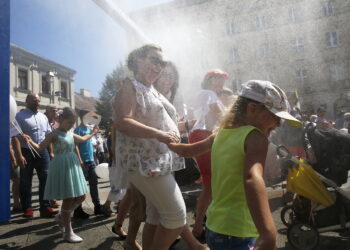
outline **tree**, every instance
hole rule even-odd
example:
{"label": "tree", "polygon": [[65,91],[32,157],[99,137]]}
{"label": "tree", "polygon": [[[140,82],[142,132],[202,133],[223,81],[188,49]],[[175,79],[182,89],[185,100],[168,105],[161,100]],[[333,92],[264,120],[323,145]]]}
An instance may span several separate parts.
{"label": "tree", "polygon": [[112,73],[107,75],[105,81],[102,86],[102,88],[99,94],[99,100],[96,105],[96,112],[102,117],[100,125],[100,129],[109,130],[110,122],[112,118],[112,104],[117,87],[117,82],[125,78],[126,77],[131,75],[130,71],[128,70],[126,66],[120,63]]}

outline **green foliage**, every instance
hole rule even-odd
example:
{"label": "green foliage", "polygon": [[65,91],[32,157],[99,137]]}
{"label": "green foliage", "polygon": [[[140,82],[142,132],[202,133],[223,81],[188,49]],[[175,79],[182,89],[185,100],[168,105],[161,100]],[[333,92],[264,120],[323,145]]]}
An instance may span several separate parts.
{"label": "green foliage", "polygon": [[126,66],[120,63],[112,73],[107,75],[105,81],[102,86],[102,88],[99,94],[99,100],[96,105],[96,112],[103,117],[101,118],[100,128],[104,130],[109,130],[110,122],[112,118],[112,105],[116,91],[117,87],[117,82],[131,75],[130,71],[128,70]]}

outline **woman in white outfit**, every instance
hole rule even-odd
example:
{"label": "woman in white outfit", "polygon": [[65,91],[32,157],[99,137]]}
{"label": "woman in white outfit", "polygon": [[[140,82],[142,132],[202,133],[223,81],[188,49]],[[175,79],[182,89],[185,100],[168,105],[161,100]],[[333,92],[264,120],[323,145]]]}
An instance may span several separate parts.
{"label": "woman in white outfit", "polygon": [[131,52],[128,57],[128,67],[134,74],[134,80],[125,79],[117,90],[114,107],[116,121],[116,164],[128,171],[128,180],[146,197],[146,221],[143,231],[142,243],[145,250],[166,250],[182,231],[186,221],[186,207],[180,190],[171,172],[182,169],[184,165],[184,159],[169,150],[166,144],[179,141],[179,133],[176,122],[176,111],[166,98],[153,88],[153,84],[159,76],[166,64],[163,60],[161,47],[153,45],[146,45]]}

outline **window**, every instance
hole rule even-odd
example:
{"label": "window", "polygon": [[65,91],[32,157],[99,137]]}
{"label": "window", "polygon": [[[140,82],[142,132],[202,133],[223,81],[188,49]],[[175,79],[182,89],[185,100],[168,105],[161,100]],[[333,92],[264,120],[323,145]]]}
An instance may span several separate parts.
{"label": "window", "polygon": [[28,89],[28,75],[27,70],[22,69],[18,69],[18,88],[24,89]]}
{"label": "window", "polygon": [[297,10],[293,7],[289,9],[289,22],[293,22],[293,23],[298,21],[298,15]]}
{"label": "window", "polygon": [[298,82],[299,81],[300,83],[304,83],[307,77],[307,73],[306,69],[300,69],[295,72],[295,76]]}
{"label": "window", "polygon": [[226,34],[228,35],[232,35],[236,32],[236,28],[234,23],[232,20],[231,22],[227,22],[226,25]]}
{"label": "window", "polygon": [[340,65],[336,65],[334,64],[330,66],[330,70],[331,80],[336,81],[346,80],[345,79],[345,74],[344,67]]}
{"label": "window", "polygon": [[261,29],[266,28],[267,26],[267,25],[266,21],[265,16],[257,16],[255,21],[256,27],[256,28]]}
{"label": "window", "polygon": [[50,94],[50,82],[48,80],[46,74],[44,77],[44,74],[41,78],[42,82],[41,91],[43,94]]}
{"label": "window", "polygon": [[292,40],[292,47],[294,52],[299,53],[304,51],[304,42],[303,38],[296,38]]}
{"label": "window", "polygon": [[326,46],[329,47],[336,47],[341,45],[338,35],[338,33],[336,32],[327,32],[326,35]]}
{"label": "window", "polygon": [[267,58],[268,57],[270,53],[269,52],[269,45],[267,43],[263,43],[265,44],[260,45],[260,50],[259,48],[260,52],[260,57],[265,58]]}
{"label": "window", "polygon": [[333,3],[329,2],[325,2],[327,3],[324,3],[322,7],[324,16],[332,16],[334,13]]}
{"label": "window", "polygon": [[68,87],[67,82],[63,81],[61,81],[61,97],[66,98],[68,98]]}
{"label": "window", "polygon": [[233,50],[232,48],[229,54],[230,58],[229,57],[230,61],[231,62],[235,62],[239,60],[240,58],[239,53],[237,48],[233,48]]}

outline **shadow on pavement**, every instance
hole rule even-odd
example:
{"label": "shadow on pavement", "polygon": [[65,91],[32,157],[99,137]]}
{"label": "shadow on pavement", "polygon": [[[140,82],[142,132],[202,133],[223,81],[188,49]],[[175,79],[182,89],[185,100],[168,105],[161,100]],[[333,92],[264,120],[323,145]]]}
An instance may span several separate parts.
{"label": "shadow on pavement", "polygon": [[[15,236],[29,233],[43,229],[45,229],[44,232],[48,235],[53,233],[53,231],[49,229],[48,231],[48,227],[53,227],[51,226],[55,225],[55,222],[51,221],[53,222],[48,222],[32,225],[26,226],[20,227],[22,228],[17,228],[11,231],[9,231],[5,233],[0,236],[0,239],[5,239],[11,237],[15,237]],[[28,220],[26,219],[22,219],[26,222],[28,222]],[[36,218],[32,219],[35,220]],[[19,220],[15,221],[18,222],[18,221]]]}
{"label": "shadow on pavement", "polygon": [[32,244],[29,243],[26,247],[20,248],[23,249],[27,250],[38,249],[55,249],[62,241],[63,243],[63,238],[61,241],[57,241],[57,239],[62,238],[61,235],[62,234],[54,234],[56,235],[51,235],[46,237],[45,240],[43,240],[37,241]]}
{"label": "shadow on pavement", "polygon": [[113,237],[109,237],[107,238],[106,238],[104,242],[100,243],[96,248],[89,248],[89,250],[95,250],[102,249],[106,250],[111,249],[115,249],[113,248],[112,247],[115,240],[115,238]]}

